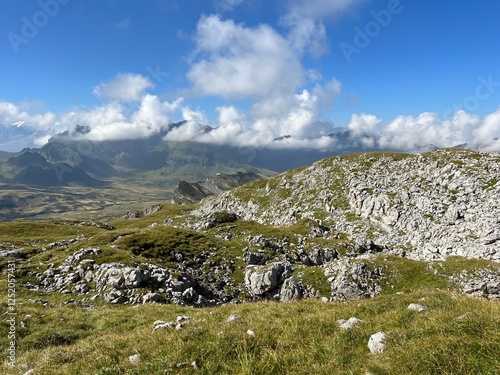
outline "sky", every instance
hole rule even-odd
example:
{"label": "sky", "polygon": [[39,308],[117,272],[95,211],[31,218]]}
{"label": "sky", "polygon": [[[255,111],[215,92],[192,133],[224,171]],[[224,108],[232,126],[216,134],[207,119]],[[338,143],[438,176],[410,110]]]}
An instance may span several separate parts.
{"label": "sky", "polygon": [[[465,143],[479,150],[500,151],[500,2],[495,0],[471,1],[403,0],[28,0],[0,0],[0,150],[15,151],[30,145],[41,146],[53,135],[83,125],[89,128],[89,134],[74,136],[95,140],[144,138],[161,131],[174,122],[187,121],[164,136],[167,141],[188,140],[253,147],[282,147],[340,149],[346,141],[331,135],[342,129],[349,131],[349,142],[368,149],[411,150],[431,144],[447,147]],[[206,133],[204,125],[209,125],[215,129]]]}

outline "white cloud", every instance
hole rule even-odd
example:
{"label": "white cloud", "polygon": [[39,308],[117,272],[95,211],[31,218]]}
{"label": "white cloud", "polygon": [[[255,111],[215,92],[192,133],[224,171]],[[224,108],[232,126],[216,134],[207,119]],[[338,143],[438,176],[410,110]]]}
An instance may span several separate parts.
{"label": "white cloud", "polygon": [[500,151],[500,109],[483,118],[459,110],[450,121],[442,119],[435,113],[425,112],[416,117],[410,116],[400,116],[385,125],[376,116],[367,114],[353,115],[347,127],[351,132],[351,141],[362,145],[367,148],[389,150],[414,151],[430,145],[438,147],[450,147],[466,143],[472,148],[491,151]]}
{"label": "white cloud", "polygon": [[232,11],[238,6],[242,4],[245,0],[215,0],[215,5],[216,9],[220,12],[225,12]]}
{"label": "white cloud", "polygon": [[316,56],[320,56],[327,51],[327,40],[325,27],[323,21],[324,19],[348,9],[352,6],[364,0],[300,0],[290,2],[290,6],[288,12],[282,19],[282,23],[290,30],[288,38],[296,50],[302,53],[310,53]]}
{"label": "white cloud", "polygon": [[303,77],[303,70],[299,58],[286,39],[268,25],[262,25],[252,28],[237,24],[230,20],[222,20],[217,14],[200,18],[195,36],[196,46],[195,60],[187,74],[187,78],[193,85],[192,91],[199,95],[209,95],[222,96],[228,98],[261,98],[280,95],[289,95],[294,93],[297,87],[301,85]]}
{"label": "white cloud", "polygon": [[56,121],[56,115],[50,112],[39,114],[31,114],[21,109],[23,106],[18,106],[9,102],[0,101],[0,125],[24,126],[39,130],[49,129],[57,126]]}
{"label": "white cloud", "polygon": [[114,102],[85,111],[78,111],[68,114],[63,115],[64,122],[70,126],[77,124],[89,127],[91,131],[84,137],[93,140],[112,140],[127,139],[146,138],[159,132],[173,122],[172,121],[169,114],[175,106],[167,102],[162,102],[156,95],[146,94],[142,99],[136,111],[127,116],[128,109],[119,103]]}
{"label": "white cloud", "polygon": [[241,113],[233,106],[225,106],[217,108],[219,115],[218,122],[215,129],[207,133],[203,127],[196,126],[203,123],[198,112],[195,118],[188,107],[183,108],[183,118],[188,122],[167,135],[166,140],[183,140],[190,139],[208,143],[227,144],[239,146],[266,147],[281,147],[288,144],[276,144],[273,139],[285,135],[293,137],[293,146],[306,145],[325,147],[326,138],[321,141],[317,140],[332,131],[331,124],[318,121],[324,108],[331,105],[340,91],[340,82],[333,80],[322,86],[318,84],[311,90],[303,90],[300,94],[279,96],[273,96],[257,103],[247,112]]}
{"label": "white cloud", "polygon": [[154,86],[152,82],[149,78],[139,74],[121,73],[117,75],[110,81],[102,83],[94,88],[93,92],[97,97],[106,99],[123,101],[128,102],[136,102],[141,100],[146,90],[151,88]]}

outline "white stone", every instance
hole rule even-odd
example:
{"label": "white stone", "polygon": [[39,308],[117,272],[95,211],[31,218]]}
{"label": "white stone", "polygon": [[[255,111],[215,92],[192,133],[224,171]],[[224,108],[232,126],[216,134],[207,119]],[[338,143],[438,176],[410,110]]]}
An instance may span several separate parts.
{"label": "white stone", "polygon": [[129,356],[129,360],[131,364],[136,365],[140,363],[141,359],[140,355],[138,354],[133,355]]}
{"label": "white stone", "polygon": [[408,306],[408,308],[409,310],[418,311],[416,312],[421,313],[427,310],[428,308],[426,306],[418,304],[412,303]]}
{"label": "white stone", "polygon": [[376,354],[383,353],[385,348],[386,344],[387,337],[385,333],[381,331],[379,331],[371,336],[368,343],[368,347],[371,353]]}
{"label": "white stone", "polygon": [[234,321],[242,318],[241,315],[237,314],[232,314],[227,320],[227,322],[232,322]]}
{"label": "white stone", "polygon": [[342,320],[344,319],[338,320],[337,319],[337,324],[338,324],[340,329],[344,330],[348,330],[351,329],[359,323],[363,321],[355,317],[352,317],[347,320]]}

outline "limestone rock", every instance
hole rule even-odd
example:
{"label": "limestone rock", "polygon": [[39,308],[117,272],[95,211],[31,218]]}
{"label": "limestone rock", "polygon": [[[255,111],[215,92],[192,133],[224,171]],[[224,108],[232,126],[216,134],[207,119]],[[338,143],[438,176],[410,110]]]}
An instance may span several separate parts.
{"label": "limestone rock", "polygon": [[387,338],[386,334],[384,332],[380,331],[371,336],[368,342],[368,347],[371,353],[376,354],[383,353],[385,349]]}
{"label": "limestone rock", "polygon": [[238,314],[233,314],[228,317],[227,322],[232,322],[236,320],[238,320],[242,318],[242,316]]}
{"label": "limestone rock", "polygon": [[338,320],[337,319],[337,323],[340,329],[343,330],[348,330],[353,328],[359,323],[363,321],[355,317],[352,317],[347,320],[342,320],[344,319]]}
{"label": "limestone rock", "polygon": [[381,292],[381,288],[378,282],[383,276],[383,267],[378,267],[372,266],[368,260],[359,259],[353,260],[348,258],[335,261],[326,266],[324,271],[331,286],[332,294],[332,300],[339,301],[354,300],[373,297],[377,295]]}
{"label": "limestone rock", "polygon": [[261,296],[275,289],[284,282],[284,281],[291,273],[291,268],[289,264],[281,262],[277,262],[263,266],[247,266],[245,273],[245,285],[247,289],[252,296]]}
{"label": "limestone rock", "polygon": [[425,306],[420,304],[412,303],[410,305],[409,303],[408,309],[420,313],[427,311],[429,309]]}
{"label": "limestone rock", "polygon": [[138,354],[133,355],[129,356],[129,361],[132,365],[136,365],[140,363],[141,361],[141,356]]}
{"label": "limestone rock", "polygon": [[303,298],[304,292],[302,284],[296,281],[293,276],[284,281],[280,291],[279,297],[281,302],[288,302],[295,301],[299,300]]}

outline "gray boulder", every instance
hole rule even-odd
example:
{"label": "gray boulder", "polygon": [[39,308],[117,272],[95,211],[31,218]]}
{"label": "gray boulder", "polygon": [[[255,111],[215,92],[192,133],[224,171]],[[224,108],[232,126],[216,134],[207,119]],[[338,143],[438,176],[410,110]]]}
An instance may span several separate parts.
{"label": "gray boulder", "polygon": [[296,281],[293,276],[284,281],[280,291],[280,302],[288,302],[295,301],[299,300],[303,298],[304,292],[302,284]]}
{"label": "gray boulder", "polygon": [[332,300],[337,301],[355,300],[365,298],[374,297],[381,293],[381,288],[378,282],[383,276],[383,267],[378,267],[370,266],[368,261],[361,259],[352,260],[348,258],[333,262],[325,267],[325,276],[329,277],[328,280],[331,286],[332,294]]}
{"label": "gray boulder", "polygon": [[284,282],[284,280],[290,276],[291,272],[291,266],[287,263],[281,262],[277,262],[262,266],[247,266],[245,273],[245,285],[247,289],[252,296],[262,296],[275,289]]}

